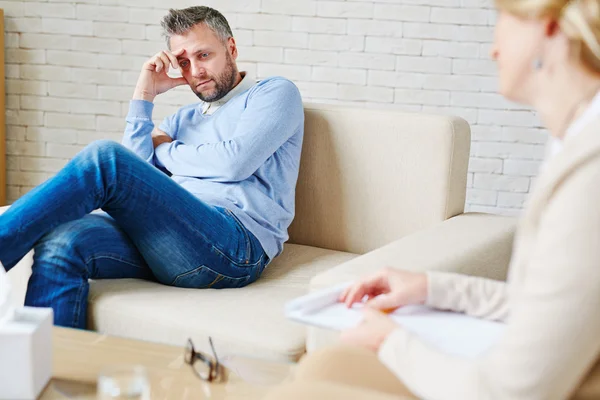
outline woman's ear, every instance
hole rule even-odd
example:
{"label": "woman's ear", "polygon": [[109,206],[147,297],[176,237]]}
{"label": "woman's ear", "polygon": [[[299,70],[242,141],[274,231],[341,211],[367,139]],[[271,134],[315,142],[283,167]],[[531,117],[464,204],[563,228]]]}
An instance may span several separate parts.
{"label": "woman's ear", "polygon": [[546,18],[541,21],[544,25],[544,30],[545,36],[549,37],[553,37],[557,35],[560,31],[560,26],[557,20],[552,18]]}

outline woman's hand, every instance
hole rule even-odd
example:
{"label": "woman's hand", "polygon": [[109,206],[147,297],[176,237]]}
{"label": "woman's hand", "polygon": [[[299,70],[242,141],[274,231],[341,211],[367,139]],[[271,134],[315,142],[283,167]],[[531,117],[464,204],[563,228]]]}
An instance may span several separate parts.
{"label": "woman's hand", "polygon": [[398,326],[394,323],[392,319],[382,312],[366,308],[365,307],[363,320],[358,326],[342,332],[341,339],[344,343],[366,348],[374,352],[378,352],[380,347],[385,340]]}
{"label": "woman's hand", "polygon": [[427,295],[427,275],[424,273],[418,273],[399,270],[387,267],[383,269],[375,274],[357,282],[345,289],[339,300],[345,303],[347,307],[352,307],[353,303],[361,302],[366,295],[368,297],[367,306],[378,310],[389,311],[396,309],[402,306],[422,304],[426,301]]}

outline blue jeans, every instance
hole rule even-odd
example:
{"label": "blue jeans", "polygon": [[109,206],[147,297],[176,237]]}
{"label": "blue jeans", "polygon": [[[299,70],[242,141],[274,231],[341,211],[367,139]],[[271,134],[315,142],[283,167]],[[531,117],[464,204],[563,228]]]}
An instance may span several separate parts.
{"label": "blue jeans", "polygon": [[[152,280],[168,285],[187,288],[228,288],[243,287],[258,279],[269,261],[260,243],[229,210],[206,204],[173,181],[166,175],[121,145],[111,141],[98,141],[88,146],[72,159],[59,173],[18,200],[0,218],[0,260],[8,270],[34,247],[34,262],[25,302],[27,306],[53,307],[56,325],[85,329],[87,315],[88,279],[134,278]],[[91,213],[100,208],[104,213]]]}

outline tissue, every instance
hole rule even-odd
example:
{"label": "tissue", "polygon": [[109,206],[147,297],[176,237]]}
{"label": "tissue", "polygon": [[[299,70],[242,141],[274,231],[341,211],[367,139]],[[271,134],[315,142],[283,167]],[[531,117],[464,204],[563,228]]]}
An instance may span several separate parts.
{"label": "tissue", "polygon": [[18,307],[13,304],[11,298],[11,287],[8,276],[0,262],[0,400],[34,400],[40,395],[52,376],[52,343],[53,313],[51,308]]}

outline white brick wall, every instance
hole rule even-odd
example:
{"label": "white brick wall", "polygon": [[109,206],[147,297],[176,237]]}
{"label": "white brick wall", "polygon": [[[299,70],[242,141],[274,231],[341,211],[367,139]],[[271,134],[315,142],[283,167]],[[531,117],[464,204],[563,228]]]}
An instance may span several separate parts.
{"label": "white brick wall", "polygon": [[[470,121],[473,133],[472,154],[468,179],[468,208],[475,211],[518,214],[540,166],[547,137],[534,114],[529,110],[504,100],[495,93],[497,83],[495,64],[488,59],[495,18],[492,0],[299,0],[206,0],[202,3],[220,9],[230,21],[240,48],[240,66],[261,78],[279,73],[295,80],[306,100],[347,104],[364,102],[369,106],[385,106],[409,111],[457,114]],[[7,135],[9,200],[13,201],[50,176],[87,143],[100,138],[120,140],[128,104],[142,62],[163,47],[158,22],[168,7],[179,8],[200,3],[189,0],[154,1],[142,0],[48,0],[28,1],[2,0],[0,4],[6,13]],[[159,98],[155,116],[157,121],[183,104],[197,100],[186,88],[180,88]]]}

